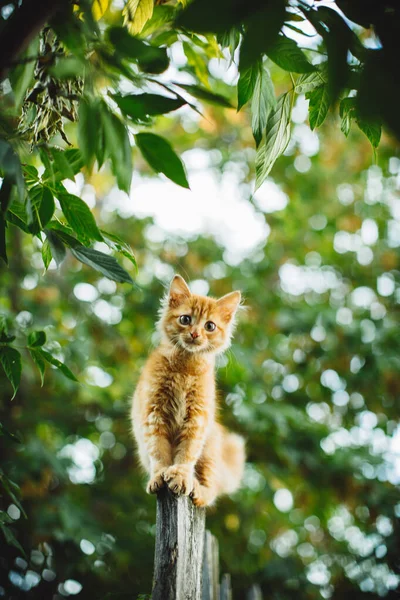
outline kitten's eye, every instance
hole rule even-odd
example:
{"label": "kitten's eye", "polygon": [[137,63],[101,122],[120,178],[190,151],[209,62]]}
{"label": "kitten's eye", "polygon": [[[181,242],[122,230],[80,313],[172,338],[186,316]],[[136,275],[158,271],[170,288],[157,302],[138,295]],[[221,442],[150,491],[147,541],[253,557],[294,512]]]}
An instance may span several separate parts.
{"label": "kitten's eye", "polygon": [[183,315],[179,317],[179,322],[183,325],[189,325],[191,322],[191,317],[188,315]]}
{"label": "kitten's eye", "polygon": [[207,321],[204,326],[206,330],[206,331],[211,332],[215,330],[216,328],[216,324],[211,321]]}

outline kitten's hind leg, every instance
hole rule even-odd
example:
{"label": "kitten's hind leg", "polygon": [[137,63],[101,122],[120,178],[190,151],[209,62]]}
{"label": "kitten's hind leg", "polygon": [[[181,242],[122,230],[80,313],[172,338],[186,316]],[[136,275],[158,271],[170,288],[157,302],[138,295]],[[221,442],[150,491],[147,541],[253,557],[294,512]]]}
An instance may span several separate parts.
{"label": "kitten's hind leg", "polygon": [[244,440],[239,435],[231,433],[219,424],[215,424],[213,430],[206,443],[201,456],[195,467],[195,479],[194,488],[191,496],[196,506],[210,506],[219,495],[233,493],[239,488],[243,473],[245,461],[245,455]]}
{"label": "kitten's hind leg", "polygon": [[203,454],[196,465],[193,491],[190,495],[195,506],[204,507],[212,505],[217,497],[218,491],[216,467],[214,460],[209,456]]}

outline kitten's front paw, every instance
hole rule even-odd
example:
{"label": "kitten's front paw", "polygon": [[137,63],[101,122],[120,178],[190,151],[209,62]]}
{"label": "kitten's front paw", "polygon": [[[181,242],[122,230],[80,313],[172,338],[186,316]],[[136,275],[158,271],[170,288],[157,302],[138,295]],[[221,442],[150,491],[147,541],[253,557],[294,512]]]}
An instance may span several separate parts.
{"label": "kitten's front paw", "polygon": [[192,492],[194,483],[193,470],[192,466],[182,465],[173,465],[166,470],[164,474],[164,479],[167,484],[173,493],[177,495],[188,495]]}
{"label": "kitten's front paw", "polygon": [[164,485],[164,470],[160,470],[153,475],[149,481],[146,488],[147,493],[152,494],[158,493],[158,492]]}

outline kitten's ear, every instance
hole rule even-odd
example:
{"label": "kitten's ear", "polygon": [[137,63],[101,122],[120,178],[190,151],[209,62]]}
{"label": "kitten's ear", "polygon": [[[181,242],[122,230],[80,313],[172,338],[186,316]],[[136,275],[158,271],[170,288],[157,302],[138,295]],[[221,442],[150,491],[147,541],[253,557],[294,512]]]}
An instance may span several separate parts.
{"label": "kitten's ear", "polygon": [[170,306],[177,306],[180,304],[191,295],[191,293],[184,279],[179,275],[175,275],[170,285],[168,300]]}
{"label": "kitten's ear", "polygon": [[217,300],[217,304],[218,308],[223,320],[228,321],[232,320],[239,305],[241,300],[241,295],[240,291],[236,291],[229,293]]}

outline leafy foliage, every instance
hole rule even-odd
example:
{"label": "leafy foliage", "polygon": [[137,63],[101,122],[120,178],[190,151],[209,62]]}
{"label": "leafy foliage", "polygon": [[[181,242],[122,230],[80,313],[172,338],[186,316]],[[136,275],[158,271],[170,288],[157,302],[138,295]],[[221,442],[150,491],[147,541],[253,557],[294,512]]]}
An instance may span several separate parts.
{"label": "leafy foliage", "polygon": [[151,133],[139,133],[135,135],[135,140],[144,157],[153,169],[157,172],[163,173],[170,179],[182,187],[189,188],[189,186],[184,169],[183,165],[178,156],[175,154],[167,140],[161,137]]}
{"label": "leafy foliage", "polygon": [[6,345],[4,345],[0,350],[0,362],[3,368],[6,375],[12,386],[13,390],[13,396],[11,397],[11,401],[15,396],[17,391],[20,383],[21,373],[21,355],[16,349]]}
{"label": "leafy foliage", "polygon": [[251,109],[252,115],[252,130],[256,145],[258,147],[262,139],[269,115],[276,105],[276,101],[274,93],[273,86],[269,73],[263,65],[260,62],[257,66],[256,76],[253,93],[250,97],[252,97]]}
{"label": "leafy foliage", "polygon": [[313,129],[322,125],[326,118],[329,110],[330,97],[327,84],[324,84],[307,93],[306,96],[309,101],[309,114],[310,128]]}
{"label": "leafy foliage", "polygon": [[310,64],[305,55],[299,48],[294,40],[284,35],[280,35],[273,47],[268,53],[269,58],[284,70],[295,73],[308,73],[314,71],[315,67]]}
{"label": "leafy foliage", "polygon": [[290,137],[291,109],[292,96],[287,92],[279,98],[275,109],[270,115],[267,123],[266,132],[266,138],[264,143],[258,151],[256,162],[256,188],[260,187],[263,182],[271,170],[276,158],[284,152],[289,142]]}
{"label": "leafy foliage", "polygon": [[[31,42],[29,50],[40,54],[38,62],[23,59],[10,73],[11,90],[3,96],[7,105],[0,149],[0,170],[4,177],[1,192],[0,247],[3,260],[7,261],[5,234],[8,217],[25,231],[37,235],[44,229],[54,212],[55,184],[65,179],[72,179],[83,166],[91,170],[96,160],[99,169],[109,160],[120,190],[129,193],[132,174],[131,129],[133,125],[152,125],[153,118],[193,103],[175,91],[176,85],[189,96],[224,107],[231,107],[230,99],[209,88],[208,73],[196,62],[201,48],[203,59],[222,56],[218,43],[224,48],[231,46],[231,53],[240,45],[240,75],[238,83],[238,110],[250,101],[253,115],[253,132],[257,147],[265,133],[268,117],[275,104],[272,84],[267,72],[270,59],[285,71],[309,75],[308,84],[293,83],[293,93],[307,93],[310,103],[310,126],[319,128],[337,99],[353,88],[358,126],[367,136],[374,148],[378,146],[382,121],[396,131],[395,118],[381,107],[377,98],[364,90],[366,73],[371,83],[379,69],[390,77],[391,62],[381,63],[381,51],[368,51],[363,42],[339,13],[322,5],[315,10],[299,3],[289,8],[283,0],[272,0],[266,4],[255,1],[244,4],[235,0],[225,0],[216,7],[214,3],[195,0],[186,8],[182,5],[154,7],[150,0],[130,0],[122,11],[126,26],[99,27],[97,21],[114,12],[106,0],[85,3],[76,12],[64,7],[52,18],[51,27]],[[168,68],[170,61],[166,47],[174,45],[181,30],[186,37],[183,46],[192,75],[198,81],[193,83],[157,82],[173,96],[148,93],[121,94],[118,90],[126,79],[139,90]],[[82,204],[60,200],[68,214],[67,220],[81,237],[83,225],[88,228],[87,240],[99,240],[93,221]],[[33,143],[45,168],[43,180],[25,171],[25,184],[20,164],[39,161],[34,154],[30,159],[20,147],[18,151],[12,132],[12,118],[21,121],[16,136]],[[327,60],[323,69],[311,61],[315,42],[304,51],[287,32],[308,35],[302,25],[307,21],[313,27]],[[388,14],[376,3],[370,3],[367,20],[381,37],[382,51],[388,52],[394,38],[383,33]],[[79,119],[77,135],[81,154],[64,146],[68,141],[64,129],[65,121],[73,122]],[[341,9],[360,24],[367,22],[350,3],[341,2]],[[15,197],[14,190],[20,200],[25,200],[26,220],[11,207]],[[108,92],[120,111],[120,116],[101,97]],[[4,32],[18,21],[18,10],[13,20],[3,19]],[[271,167],[281,152],[270,155]],[[164,144],[161,151],[170,155],[170,146]],[[74,211],[84,213],[84,219],[74,215]],[[349,63],[349,51],[357,61]],[[348,131],[349,113],[343,130]],[[10,65],[4,63],[1,68],[6,72]],[[320,85],[310,88],[319,79]],[[170,161],[167,155],[160,162]],[[157,163],[156,172],[163,172]],[[57,134],[64,145],[60,147]]]}

